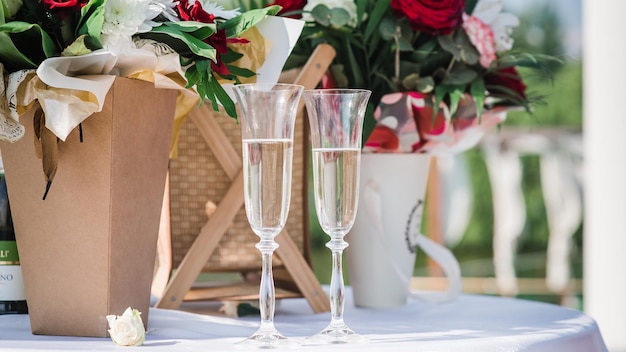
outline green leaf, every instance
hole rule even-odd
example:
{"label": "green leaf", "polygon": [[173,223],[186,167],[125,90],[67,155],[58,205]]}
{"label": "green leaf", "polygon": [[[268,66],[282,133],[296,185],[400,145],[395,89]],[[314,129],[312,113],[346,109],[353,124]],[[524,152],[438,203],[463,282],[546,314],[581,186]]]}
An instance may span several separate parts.
{"label": "green leaf", "polygon": [[355,55],[350,45],[346,45],[347,54],[350,66],[351,74],[353,77],[354,87],[363,87],[365,83],[365,78],[360,69],[358,69],[362,67],[358,63],[356,59]]}
{"label": "green leaf", "polygon": [[417,48],[412,55],[412,59],[419,62],[425,60],[437,47],[437,41],[433,39],[434,40],[429,40],[424,43]]}
{"label": "green leaf", "polygon": [[400,37],[398,40],[398,46],[399,50],[405,52],[409,52],[413,51],[412,43],[406,38],[404,37]]}
{"label": "green leaf", "polygon": [[459,103],[462,98],[464,98],[464,92],[463,88],[458,86],[454,86],[449,90],[450,102],[450,107],[449,105],[450,112],[450,116],[454,116],[454,115],[458,109]]}
{"label": "green leaf", "polygon": [[372,12],[368,14],[368,18],[367,25],[365,30],[364,39],[365,41],[369,41],[374,33],[378,30],[380,22],[385,15],[389,8],[390,4],[390,0],[376,0]]}
{"label": "green leaf", "polygon": [[473,14],[474,9],[477,4],[478,0],[465,0],[465,13],[469,14]]}
{"label": "green leaf", "polygon": [[347,10],[346,10],[342,8],[333,8],[330,12],[330,20],[331,26],[339,28],[340,27],[342,27],[346,25],[350,22],[350,15]]}
{"label": "green leaf", "polygon": [[87,35],[93,39],[98,47],[98,48],[102,48],[101,39],[101,34],[104,22],[105,0],[90,0],[81,10],[81,15],[76,28],[76,36]]}
{"label": "green leaf", "polygon": [[155,27],[149,32],[139,34],[138,37],[152,39],[156,41],[164,43],[168,45],[182,56],[189,56],[193,54],[215,61],[217,53],[215,48],[192,35],[193,33],[184,32],[180,31],[178,27],[161,25],[162,26]]}
{"label": "green leaf", "polygon": [[431,76],[426,76],[428,77],[424,77],[417,80],[416,89],[421,92],[424,93],[428,93],[432,92],[435,86],[435,82]]}
{"label": "green leaf", "polygon": [[237,66],[231,65],[227,65],[227,67],[231,73],[232,74],[236,76],[242,77],[246,77],[246,78],[255,76],[256,74],[255,72],[246,68],[242,68]]}
{"label": "green leaf", "polygon": [[218,25],[218,29],[224,29],[226,33],[226,38],[232,38],[240,36],[244,32],[258,24],[261,21],[268,15],[275,15],[282,7],[275,5],[271,6],[252,10],[243,13]]}
{"label": "green leaf", "polygon": [[9,71],[16,71],[22,69],[34,69],[39,65],[25,55],[20,52],[15,46],[13,42],[7,33],[0,32],[0,60],[5,64],[5,68]]}
{"label": "green leaf", "polygon": [[366,15],[369,3],[369,0],[355,0],[356,8],[356,12],[357,24],[363,23],[362,22],[365,17],[365,13]]}
{"label": "green leaf", "polygon": [[215,23],[205,23],[194,21],[181,21],[179,22],[163,22],[160,27],[165,27],[169,30],[178,31],[176,32],[186,33],[198,39],[203,40],[208,38],[212,35],[217,32],[217,27]]}
{"label": "green leaf", "polygon": [[444,99],[445,97],[448,93],[448,89],[446,86],[442,85],[438,85],[435,89],[435,100],[433,108],[432,122],[434,123],[439,110],[439,107],[441,103]]}
{"label": "green leaf", "polygon": [[482,114],[485,99],[486,91],[484,81],[482,78],[480,78],[473,81],[470,88],[470,93],[474,99],[476,103],[477,115],[480,121]]}
{"label": "green leaf", "polygon": [[455,31],[454,39],[460,51],[460,56],[461,60],[469,65],[474,65],[479,62],[480,54],[475,47],[471,42],[465,31]]}
{"label": "green leaf", "polygon": [[237,118],[236,108],[234,103],[230,97],[226,92],[220,83],[216,80],[212,80],[210,86],[212,90],[214,95],[224,108],[226,112],[230,117]]}
{"label": "green leaf", "polygon": [[229,49],[227,53],[223,54],[220,56],[223,62],[227,64],[232,63],[238,60],[242,57],[243,57],[243,54],[239,53]]}
{"label": "green leaf", "polygon": [[319,4],[312,9],[311,14],[315,21],[325,27],[329,27],[331,24],[331,12],[329,8],[325,5],[323,4]]}
{"label": "green leaf", "polygon": [[453,55],[455,59],[457,61],[461,60],[461,52],[453,39],[452,35],[441,35],[437,37],[437,39],[442,49],[443,49]]}
{"label": "green leaf", "polygon": [[393,40],[397,35],[396,30],[397,26],[397,22],[394,18],[390,17],[386,17],[380,24],[379,28],[379,32],[383,40]]}
{"label": "green leaf", "polygon": [[461,63],[456,63],[452,68],[446,75],[444,79],[442,80],[442,84],[447,85],[464,85],[468,84],[475,79],[478,75],[478,73],[469,67]]}
{"label": "green leaf", "polygon": [[86,41],[87,35],[80,35],[75,41],[65,48],[61,54],[63,56],[78,56],[87,54],[93,51],[87,46]]}
{"label": "green leaf", "polygon": [[58,52],[53,40],[39,25],[18,21],[13,21],[0,25],[0,58],[10,72],[22,69],[34,69],[44,60],[49,57],[58,56]]}

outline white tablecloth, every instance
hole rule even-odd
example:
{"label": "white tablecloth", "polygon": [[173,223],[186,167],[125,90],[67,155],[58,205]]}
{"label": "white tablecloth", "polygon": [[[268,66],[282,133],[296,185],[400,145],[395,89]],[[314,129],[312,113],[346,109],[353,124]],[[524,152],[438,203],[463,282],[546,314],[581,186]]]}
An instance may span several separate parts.
{"label": "white tablecloth", "polygon": [[[601,335],[594,320],[578,311],[544,303],[485,296],[465,295],[451,303],[435,304],[413,301],[404,307],[392,309],[365,309],[353,307],[348,293],[346,303],[345,320],[354,330],[369,337],[371,341],[367,344],[318,346],[307,345],[304,338],[317,332],[326,326],[330,318],[328,313],[314,314],[303,299],[291,299],[280,301],[275,318],[276,327],[285,335],[293,338],[304,344],[298,349],[304,351],[416,351],[511,352],[515,351],[554,352],[562,351],[575,352],[607,351]],[[148,334],[144,347],[117,347],[109,338],[86,338],[31,335],[28,316],[0,316],[0,351],[104,351],[108,350],[149,352],[156,351],[172,352],[181,351],[235,351],[235,343],[252,334],[258,326],[258,316],[237,319],[191,313],[173,310],[151,309],[149,313]]]}

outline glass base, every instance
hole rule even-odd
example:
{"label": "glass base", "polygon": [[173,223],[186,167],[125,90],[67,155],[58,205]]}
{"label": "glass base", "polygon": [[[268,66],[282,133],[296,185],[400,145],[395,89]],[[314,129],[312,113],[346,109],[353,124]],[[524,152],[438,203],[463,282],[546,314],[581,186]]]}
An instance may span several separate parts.
{"label": "glass base", "polygon": [[333,326],[332,324],[317,334],[307,338],[307,342],[318,344],[332,344],[355,343],[368,343],[370,339],[353,331],[348,327],[345,324],[340,326]]}
{"label": "glass base", "polygon": [[242,341],[236,343],[236,347],[247,348],[261,348],[265,349],[278,348],[293,348],[300,347],[300,344],[295,341],[285,337],[276,330],[272,330],[268,331],[259,329],[258,331],[248,338]]}

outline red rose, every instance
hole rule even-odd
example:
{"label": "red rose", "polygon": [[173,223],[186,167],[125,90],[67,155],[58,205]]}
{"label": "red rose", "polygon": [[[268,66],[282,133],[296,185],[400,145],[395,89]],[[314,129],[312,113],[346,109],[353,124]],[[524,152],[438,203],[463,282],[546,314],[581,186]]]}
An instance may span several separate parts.
{"label": "red rose", "polygon": [[395,12],[398,17],[406,16],[410,23],[413,29],[435,36],[438,35],[449,34],[459,27],[462,23],[462,16],[464,12],[465,0],[391,0],[391,7]]}
{"label": "red rose", "polygon": [[[294,11],[302,10],[305,5],[306,5],[307,1],[305,0],[277,0],[267,6],[276,5],[280,5],[282,8],[279,14],[283,14],[288,13]],[[301,18],[301,15],[293,15],[288,17],[297,18]]]}
{"label": "red rose", "polygon": [[[217,50],[216,62],[211,62],[212,70],[223,76],[228,76],[230,72],[221,58],[221,55],[226,54],[228,51],[227,43],[247,43],[247,40],[239,38],[227,38],[225,30],[219,30],[204,41]],[[180,0],[176,6],[180,18],[185,21],[195,21],[205,23],[215,23],[215,16],[206,12],[202,7],[202,3],[199,1],[194,1],[193,5],[189,5],[189,0]]]}
{"label": "red rose", "polygon": [[[484,79],[487,90],[494,96],[508,98],[512,98],[516,100],[526,100],[526,96],[525,92],[527,87],[523,82],[521,77],[515,67],[508,67],[499,70],[499,71],[486,75]],[[495,87],[502,87],[506,89],[504,91]],[[514,96],[510,93],[513,92]]]}
{"label": "red rose", "polygon": [[79,12],[82,7],[87,4],[88,0],[43,0],[42,2],[46,8],[53,12],[62,19],[74,13]]}

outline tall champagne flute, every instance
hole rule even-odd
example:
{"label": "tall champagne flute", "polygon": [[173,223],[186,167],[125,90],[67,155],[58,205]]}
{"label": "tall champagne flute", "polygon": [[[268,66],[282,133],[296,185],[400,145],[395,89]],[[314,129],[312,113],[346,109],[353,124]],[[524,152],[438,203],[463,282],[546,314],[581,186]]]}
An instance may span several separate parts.
{"label": "tall champagne flute", "polygon": [[282,336],[274,326],[275,291],[272,270],[272,254],[279,245],[273,240],[281,231],[285,225],[290,204],[293,146],[294,126],[297,107],[304,88],[298,85],[284,84],[242,84],[233,87],[241,111],[239,119],[241,125],[245,207],[248,220],[253,231],[261,240],[255,245],[262,255],[262,271],[259,295],[261,322],[259,329],[251,336],[240,343],[262,348],[268,348],[298,344]]}
{"label": "tall champagne flute", "polygon": [[332,251],[332,266],[330,290],[331,322],[326,328],[308,339],[318,342],[340,343],[349,342],[366,342],[367,338],[355,333],[343,321],[344,299],[344,288],[342,264],[342,252],[348,245],[344,238],[351,228],[355,220],[358,201],[360,159],[363,121],[368,100],[371,92],[367,90],[353,89],[318,89],[305,91],[303,95],[306,105],[310,123],[313,167],[314,195],[317,217],[322,228],[330,237],[330,241],[325,245]]}

